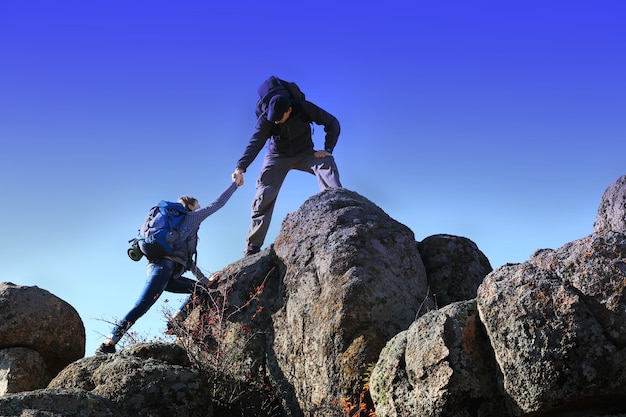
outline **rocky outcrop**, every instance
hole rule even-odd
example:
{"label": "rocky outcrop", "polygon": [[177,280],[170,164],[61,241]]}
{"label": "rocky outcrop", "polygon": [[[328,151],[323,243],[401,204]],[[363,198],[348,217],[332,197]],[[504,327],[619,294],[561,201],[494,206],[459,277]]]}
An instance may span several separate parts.
{"label": "rocky outcrop", "polygon": [[[432,299],[428,298],[428,282],[413,234],[408,228],[393,220],[378,207],[358,194],[347,190],[330,190],[308,199],[298,211],[287,216],[274,245],[259,254],[230,265],[221,272],[221,284],[218,299],[228,301],[216,308],[205,308],[195,312],[187,321],[194,335],[208,335],[201,323],[220,323],[221,329],[212,324],[209,338],[216,343],[209,347],[214,357],[219,355],[221,367],[238,370],[232,376],[243,381],[250,375],[260,378],[268,377],[277,391],[281,392],[282,407],[288,415],[297,416],[312,412],[338,413],[338,400],[360,389],[369,363],[374,363],[385,342],[394,334],[409,326],[422,307],[423,311],[433,307]],[[191,347],[202,343],[197,337],[193,342],[182,338],[181,342]],[[227,305],[221,317],[228,316],[226,323],[214,315]]]}
{"label": "rocky outcrop", "polygon": [[[239,377],[259,373],[259,365],[283,395],[281,399],[287,415],[338,415],[341,399],[354,401],[353,396],[363,390],[369,372],[386,342],[397,333],[406,329],[418,316],[435,309],[434,287],[442,296],[440,301],[472,299],[480,282],[492,268],[473,242],[456,236],[440,235],[419,244],[429,261],[433,277],[428,276],[413,233],[403,225],[395,221],[369,200],[349,190],[329,190],[307,200],[298,211],[287,216],[273,246],[259,254],[231,265],[222,272],[221,298],[228,298],[230,307],[225,312],[229,322],[218,335],[213,334],[215,354],[222,351],[230,358],[239,358],[233,368],[243,371]],[[193,334],[207,334],[196,324],[213,311],[206,309],[188,319]],[[219,346],[224,334],[228,334],[229,346]],[[233,348],[237,344],[233,339],[240,340],[241,351]],[[448,261],[455,264],[448,269],[442,264]],[[197,340],[184,342],[190,346],[199,344]]]}
{"label": "rocky outcrop", "polygon": [[192,369],[186,352],[178,345],[154,343],[134,345],[121,350],[118,354],[107,356],[92,356],[77,361],[68,366],[52,380],[46,389],[0,397],[0,415],[8,416],[39,415],[57,417],[137,417],[146,416],[209,417],[213,416],[212,393],[206,376],[196,369]]}
{"label": "rocky outcrop", "polygon": [[391,218],[368,199],[348,190],[329,190],[309,198],[298,211],[285,217],[278,239],[268,249],[223,268],[218,288],[198,297],[197,306],[178,332],[177,345],[139,345],[111,356],[83,358],[63,369],[46,389],[0,397],[0,416],[156,416],[165,415],[329,417],[343,415],[370,392],[377,417],[402,416],[508,417],[615,416],[625,413],[626,381],[626,232],[619,222],[615,201],[625,194],[621,180],[605,192],[593,234],[555,249],[539,249],[525,263],[505,265],[493,271],[487,259],[470,239],[441,234],[416,242],[411,231]]}
{"label": "rocky outcrop", "polygon": [[81,318],[72,306],[45,290],[34,286],[20,286],[8,282],[0,283],[0,394],[29,390],[45,387],[52,377],[73,361],[83,357],[85,352],[85,330]]}
{"label": "rocky outcrop", "polygon": [[66,368],[49,384],[49,388],[86,390],[108,401],[116,412],[116,416],[158,416],[175,415],[181,417],[203,417],[212,415],[212,397],[208,379],[197,370],[191,368],[186,352],[180,346],[169,344],[142,344],[131,346],[114,355],[89,357],[74,363]]}
{"label": "rocky outcrop", "polygon": [[537,250],[526,263],[504,265],[487,275],[478,289],[475,300],[453,304],[422,316],[405,332],[401,332],[386,345],[371,376],[372,395],[378,417],[416,415],[441,416],[570,416],[575,411],[575,416],[623,415],[626,411],[626,319],[626,235],[615,213],[623,200],[626,184],[621,178],[605,192],[596,223],[596,233],[554,249]]}

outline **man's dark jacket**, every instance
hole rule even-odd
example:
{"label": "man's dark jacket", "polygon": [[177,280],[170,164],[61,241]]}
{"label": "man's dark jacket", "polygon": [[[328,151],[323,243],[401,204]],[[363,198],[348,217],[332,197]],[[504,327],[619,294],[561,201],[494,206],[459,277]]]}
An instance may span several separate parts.
{"label": "man's dark jacket", "polygon": [[268,120],[265,113],[258,118],[254,132],[242,156],[237,163],[237,167],[245,171],[254,160],[269,138],[268,153],[278,156],[293,156],[304,151],[312,151],[314,147],[312,136],[311,122],[324,127],[326,133],[324,149],[331,153],[336,145],[340,131],[339,121],[332,115],[316,105],[308,101],[292,102],[292,112],[286,122],[278,125]]}

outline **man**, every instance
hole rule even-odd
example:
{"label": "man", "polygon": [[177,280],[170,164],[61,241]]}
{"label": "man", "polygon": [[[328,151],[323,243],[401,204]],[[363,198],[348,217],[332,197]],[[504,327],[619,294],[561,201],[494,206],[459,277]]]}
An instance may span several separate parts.
{"label": "man", "polygon": [[[339,174],[332,153],[338,139],[340,128],[338,120],[332,115],[311,102],[303,100],[295,100],[282,92],[271,97],[266,110],[260,114],[256,123],[255,130],[232,176],[234,181],[243,184],[243,175],[268,140],[270,140],[256,186],[256,193],[252,203],[251,223],[247,238],[246,256],[259,252],[264,242],[270,223],[277,196],[289,170],[295,169],[316,175],[320,190],[342,187],[339,178]],[[311,123],[323,126],[326,133],[324,150],[314,150]]]}

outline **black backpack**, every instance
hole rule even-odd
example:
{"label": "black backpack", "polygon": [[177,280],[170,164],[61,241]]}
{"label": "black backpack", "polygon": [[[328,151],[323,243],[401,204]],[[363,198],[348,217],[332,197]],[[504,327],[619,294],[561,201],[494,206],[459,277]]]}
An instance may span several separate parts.
{"label": "black backpack", "polygon": [[271,76],[260,85],[257,91],[259,96],[256,107],[255,113],[257,118],[267,111],[267,107],[271,98],[276,95],[288,97],[292,102],[305,100],[305,95],[295,82],[291,82],[285,81],[275,76]]}

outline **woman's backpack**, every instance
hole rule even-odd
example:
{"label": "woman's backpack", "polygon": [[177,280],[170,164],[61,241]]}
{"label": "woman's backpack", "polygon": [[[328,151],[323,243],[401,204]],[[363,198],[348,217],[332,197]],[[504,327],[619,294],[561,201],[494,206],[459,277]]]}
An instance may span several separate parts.
{"label": "woman's backpack", "polygon": [[[139,231],[138,236],[130,241],[134,247],[138,247],[147,259],[151,261],[168,255],[172,255],[177,248],[178,241],[183,237],[185,230],[181,229],[182,223],[187,213],[187,211],[181,203],[162,200],[155,206],[150,211]],[[140,260],[131,255],[132,245],[128,252],[129,256],[134,260]]]}

